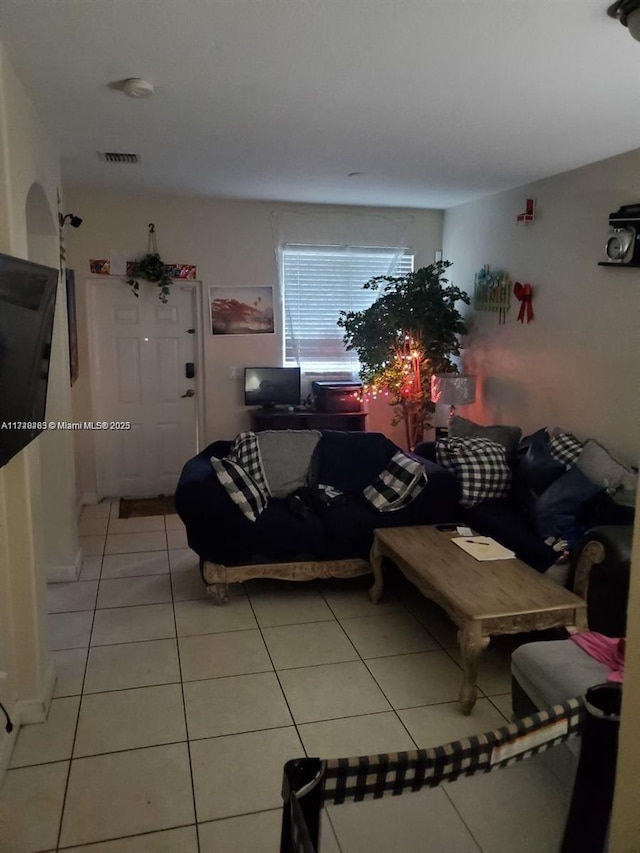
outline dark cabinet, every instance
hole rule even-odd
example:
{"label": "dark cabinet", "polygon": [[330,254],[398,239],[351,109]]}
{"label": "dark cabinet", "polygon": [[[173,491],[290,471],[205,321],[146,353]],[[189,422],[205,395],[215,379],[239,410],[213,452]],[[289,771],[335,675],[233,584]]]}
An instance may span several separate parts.
{"label": "dark cabinet", "polygon": [[267,411],[256,409],[251,412],[251,427],[252,431],[293,429],[297,430],[326,429],[346,431],[365,431],[367,414],[363,412],[353,413],[324,413],[312,411]]}

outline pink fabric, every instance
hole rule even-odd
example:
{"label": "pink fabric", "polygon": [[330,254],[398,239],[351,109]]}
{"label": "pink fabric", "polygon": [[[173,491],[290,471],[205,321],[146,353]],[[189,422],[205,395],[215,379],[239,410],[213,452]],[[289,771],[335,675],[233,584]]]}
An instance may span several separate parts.
{"label": "pink fabric", "polygon": [[584,632],[578,634],[574,634],[570,638],[592,657],[607,666],[610,671],[607,678],[607,682],[622,683],[624,678],[624,661],[625,639],[611,638],[596,632]]}

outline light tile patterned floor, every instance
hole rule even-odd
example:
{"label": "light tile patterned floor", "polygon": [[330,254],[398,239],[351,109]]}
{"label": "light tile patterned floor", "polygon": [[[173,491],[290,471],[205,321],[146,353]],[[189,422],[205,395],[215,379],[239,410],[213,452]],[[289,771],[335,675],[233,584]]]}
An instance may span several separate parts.
{"label": "light tile patterned floor", "polygon": [[[509,658],[517,638],[495,641],[484,660],[479,680],[482,692],[471,717],[462,717],[456,701],[461,675],[454,628],[445,616],[399,577],[380,606],[371,605],[366,596],[368,578],[312,584],[257,581],[233,588],[228,605],[219,608],[206,597],[195,555],[186,548],[184,529],[177,516],[118,519],[118,501],[84,509],[80,529],[86,555],[79,581],[49,587],[49,632],[59,677],[47,722],[21,729],[0,799],[0,822],[13,841],[9,853],[47,853],[60,850],[90,853],[278,853],[283,762],[306,754],[326,757],[396,751],[435,745],[501,725],[509,715]],[[323,817],[322,853],[386,853],[391,849],[438,853],[548,853],[559,846],[571,790],[571,761],[542,756],[516,768],[397,798],[328,808]]]}

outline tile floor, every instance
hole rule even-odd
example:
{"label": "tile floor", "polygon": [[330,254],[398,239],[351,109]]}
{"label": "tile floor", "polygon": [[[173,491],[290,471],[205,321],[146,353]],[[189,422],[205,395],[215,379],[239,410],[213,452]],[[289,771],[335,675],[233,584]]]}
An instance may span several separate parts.
{"label": "tile floor", "polygon": [[[80,522],[85,557],[79,581],[49,587],[49,632],[59,677],[47,722],[21,729],[0,797],[0,822],[11,841],[6,853],[66,850],[87,853],[278,853],[283,762],[303,755],[342,756],[410,749],[438,744],[500,725],[510,714],[509,657],[517,638],[497,640],[486,653],[478,683],[482,692],[471,717],[461,716],[456,701],[461,676],[454,629],[447,617],[398,577],[381,605],[372,606],[365,595],[369,579],[300,584],[254,581],[234,589],[228,605],[219,608],[208,599],[178,516],[119,520],[116,501],[85,508]],[[323,816],[322,853],[387,853],[390,849],[438,853],[549,853],[558,849],[570,797],[572,762],[562,749],[512,768],[397,798],[327,808]]]}

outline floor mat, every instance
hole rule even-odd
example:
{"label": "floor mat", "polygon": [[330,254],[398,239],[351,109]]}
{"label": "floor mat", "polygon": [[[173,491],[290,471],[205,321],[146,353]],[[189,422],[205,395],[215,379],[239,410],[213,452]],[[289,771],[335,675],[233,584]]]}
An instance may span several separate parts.
{"label": "floor mat", "polygon": [[135,498],[131,499],[121,498],[119,506],[119,518],[125,518],[160,515],[172,514],[176,513],[173,496],[164,496],[162,495],[154,498]]}

